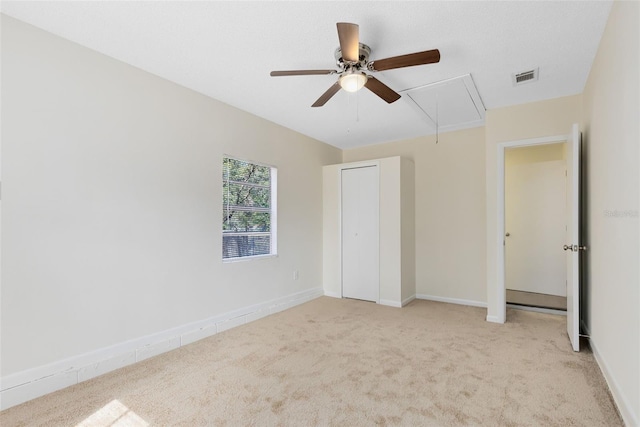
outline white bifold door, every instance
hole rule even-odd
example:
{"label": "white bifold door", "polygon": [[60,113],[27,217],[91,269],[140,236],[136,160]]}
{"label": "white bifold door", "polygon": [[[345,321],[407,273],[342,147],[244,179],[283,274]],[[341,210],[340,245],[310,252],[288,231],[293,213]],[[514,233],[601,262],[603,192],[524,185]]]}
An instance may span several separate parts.
{"label": "white bifold door", "polygon": [[342,170],[341,187],[342,263],[342,297],[378,302],[379,298],[379,172],[377,166],[364,167]]}

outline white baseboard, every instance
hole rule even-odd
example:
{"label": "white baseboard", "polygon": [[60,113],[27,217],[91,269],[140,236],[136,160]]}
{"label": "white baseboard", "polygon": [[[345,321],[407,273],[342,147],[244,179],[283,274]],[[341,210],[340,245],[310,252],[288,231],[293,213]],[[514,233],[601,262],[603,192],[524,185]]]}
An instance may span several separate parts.
{"label": "white baseboard", "polygon": [[504,322],[500,320],[501,319],[497,316],[492,315],[488,315],[486,316],[486,320],[487,322],[503,324]]}
{"label": "white baseboard", "polygon": [[390,300],[380,299],[379,302],[380,305],[384,305],[387,306],[400,308],[402,306],[401,302]]}
{"label": "white baseboard", "polygon": [[584,334],[590,337],[590,330],[587,326],[584,320],[585,319],[580,319],[581,330],[582,330]]}
{"label": "white baseboard", "polygon": [[423,294],[416,294],[415,298],[417,299],[428,300],[447,303],[462,305],[478,307],[487,308],[487,303],[479,301],[462,299],[445,297],[436,296]]}
{"label": "white baseboard", "polygon": [[[382,305],[394,307],[399,307],[397,308],[403,307],[415,299],[417,296],[413,295],[408,298],[400,302],[392,300],[380,299],[378,303]],[[325,291],[323,295],[336,298],[343,298],[340,294],[328,291]]]}
{"label": "white baseboard", "polygon": [[325,289],[324,294],[326,296],[327,296],[335,298],[342,298],[342,297],[341,293],[337,292],[326,291]]}
{"label": "white baseboard", "polygon": [[[617,382],[611,374],[610,368],[601,355],[594,340],[590,336],[589,341],[594,357],[608,385],[616,405],[619,411],[625,425],[631,427],[640,425],[638,415],[634,413],[632,406],[621,390]],[[585,328],[585,332],[589,332],[587,328]]]}
{"label": "white baseboard", "polygon": [[323,288],[314,288],[239,309],[199,321],[124,342],[45,365],[16,373],[0,378],[0,411],[44,395],[163,353],[232,328],[287,309],[324,295]]}
{"label": "white baseboard", "polygon": [[414,294],[402,301],[402,307],[406,306],[408,304],[414,300],[416,299],[416,295]]}

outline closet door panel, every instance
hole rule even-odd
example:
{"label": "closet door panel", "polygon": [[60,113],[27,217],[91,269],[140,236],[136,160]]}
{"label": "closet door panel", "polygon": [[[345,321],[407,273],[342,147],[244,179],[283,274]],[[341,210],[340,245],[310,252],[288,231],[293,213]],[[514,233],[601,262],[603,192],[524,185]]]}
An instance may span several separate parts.
{"label": "closet door panel", "polygon": [[352,298],[377,302],[379,298],[379,183],[378,168],[374,166],[342,170],[342,296]]}

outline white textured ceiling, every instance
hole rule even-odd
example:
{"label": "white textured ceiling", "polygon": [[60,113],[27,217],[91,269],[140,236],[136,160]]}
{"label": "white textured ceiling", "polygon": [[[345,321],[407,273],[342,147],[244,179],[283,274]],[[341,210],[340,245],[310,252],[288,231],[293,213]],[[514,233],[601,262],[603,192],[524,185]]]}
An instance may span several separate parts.
{"label": "white textured ceiling", "polygon": [[[583,89],[611,7],[611,1],[453,2],[304,1],[296,2],[267,1],[257,2],[234,1],[58,2],[3,1],[1,7],[4,13],[239,108],[335,146],[347,148],[432,134],[433,129],[404,98],[389,105],[365,89],[351,95],[341,91],[322,108],[310,108],[311,104],[337,79],[335,75],[319,76],[269,77],[270,70],[335,68],[334,51],[338,44],[335,22],[353,22],[360,25],[360,40],[372,48],[371,60],[436,48],[441,52],[441,63],[375,73],[377,78],[398,91],[471,73],[484,104],[489,109],[581,93]],[[517,87],[512,85],[511,74],[539,66],[539,81]]]}

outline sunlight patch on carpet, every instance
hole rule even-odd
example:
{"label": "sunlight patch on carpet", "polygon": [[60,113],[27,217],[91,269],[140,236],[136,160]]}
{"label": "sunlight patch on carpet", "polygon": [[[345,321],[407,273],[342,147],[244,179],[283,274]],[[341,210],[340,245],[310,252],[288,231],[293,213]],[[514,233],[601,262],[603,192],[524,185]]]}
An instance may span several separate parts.
{"label": "sunlight patch on carpet", "polygon": [[91,426],[118,427],[146,427],[150,424],[147,422],[126,406],[117,400],[113,400],[107,404],[77,425],[76,427],[87,427]]}

